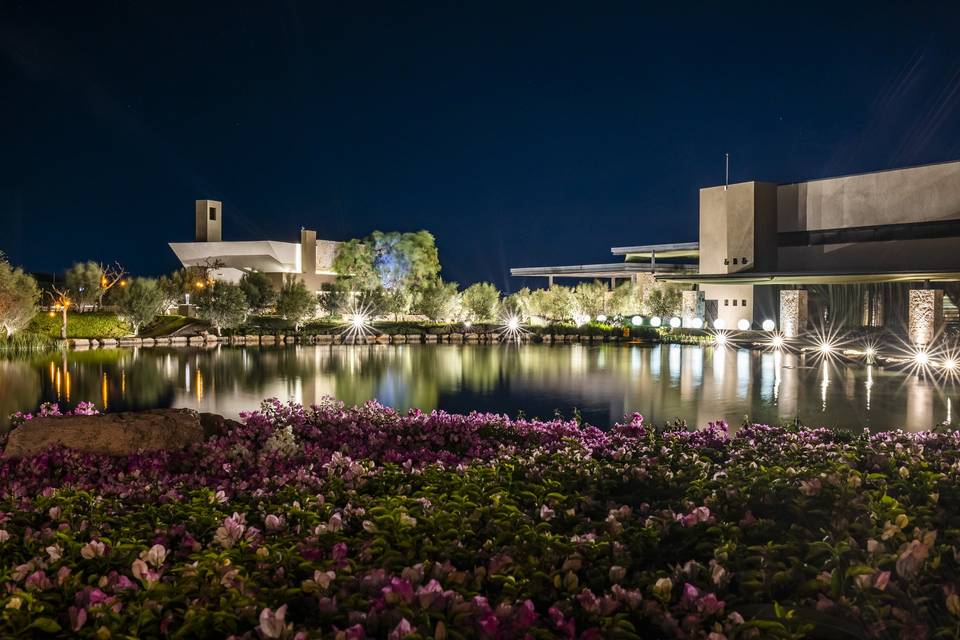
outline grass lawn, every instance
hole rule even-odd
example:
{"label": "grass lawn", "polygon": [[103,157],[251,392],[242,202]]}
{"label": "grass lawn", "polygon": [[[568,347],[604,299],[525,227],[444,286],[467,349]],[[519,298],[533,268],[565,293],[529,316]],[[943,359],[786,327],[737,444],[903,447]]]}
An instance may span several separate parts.
{"label": "grass lawn", "polygon": [[[132,335],[132,328],[130,324],[118,318],[116,314],[109,312],[85,312],[81,313],[68,313],[67,338],[99,338],[103,337],[116,338]],[[39,334],[53,338],[60,338],[61,315],[57,313],[52,316],[45,312],[39,312],[32,321],[25,331]]]}

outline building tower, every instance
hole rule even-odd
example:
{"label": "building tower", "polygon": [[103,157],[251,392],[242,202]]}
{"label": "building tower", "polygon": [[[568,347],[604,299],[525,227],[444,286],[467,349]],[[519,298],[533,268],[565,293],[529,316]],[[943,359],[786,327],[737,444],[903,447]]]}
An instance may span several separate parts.
{"label": "building tower", "polygon": [[195,238],[197,242],[220,242],[222,238],[221,230],[222,228],[222,204],[220,201],[203,199],[195,201],[196,225],[195,229],[196,233]]}

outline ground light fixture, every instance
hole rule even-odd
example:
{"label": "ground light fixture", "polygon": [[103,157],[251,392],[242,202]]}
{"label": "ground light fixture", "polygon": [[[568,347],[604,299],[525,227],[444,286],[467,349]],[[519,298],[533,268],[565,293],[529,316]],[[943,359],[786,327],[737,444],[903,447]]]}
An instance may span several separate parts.
{"label": "ground light fixture", "polygon": [[638,315],[636,315],[631,318],[631,324],[634,326],[642,326],[643,322],[643,318]]}
{"label": "ground light fixture", "polygon": [[945,370],[952,371],[956,370],[958,366],[957,360],[953,358],[947,358],[942,361],[942,366]]}
{"label": "ground light fixture", "polygon": [[650,320],[650,325],[655,328],[660,327],[662,322],[661,318],[658,316],[653,316]]}
{"label": "ground light fixture", "polygon": [[691,324],[692,328],[697,329],[702,329],[704,325],[704,323],[702,319],[698,318],[694,318],[691,322]]}
{"label": "ground light fixture", "polygon": [[776,326],[775,322],[771,319],[765,319],[762,324],[762,330],[769,332],[774,330]]}
{"label": "ground light fixture", "polygon": [[769,342],[770,347],[775,350],[782,350],[784,346],[785,342],[784,338],[781,334],[777,333],[772,336]]}
{"label": "ground light fixture", "polygon": [[728,338],[725,332],[722,331],[717,333],[713,337],[713,342],[714,346],[719,347],[725,347],[728,343]]}
{"label": "ground light fixture", "polygon": [[469,328],[472,326],[472,322],[469,320],[467,320],[463,322],[465,328]]}
{"label": "ground light fixture", "polygon": [[718,318],[713,321],[713,328],[718,331],[726,328],[726,323],[722,318]]}
{"label": "ground light fixture", "polygon": [[678,328],[681,326],[682,322],[680,318],[678,317],[674,317],[672,318],[671,318],[669,323],[672,328]]}
{"label": "ground light fixture", "polygon": [[743,319],[738,320],[737,324],[737,328],[741,331],[746,331],[750,329],[750,323],[747,319]]}
{"label": "ground light fixture", "polygon": [[607,316],[603,314],[601,314],[596,317],[597,321],[602,323],[607,321]]}

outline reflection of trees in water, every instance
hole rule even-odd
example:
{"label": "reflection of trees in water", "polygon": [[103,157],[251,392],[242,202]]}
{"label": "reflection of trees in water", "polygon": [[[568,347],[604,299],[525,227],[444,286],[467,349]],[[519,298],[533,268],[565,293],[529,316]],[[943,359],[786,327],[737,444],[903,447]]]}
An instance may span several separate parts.
{"label": "reflection of trees in water", "polygon": [[40,377],[38,373],[28,362],[20,361],[0,361],[0,429],[5,428],[9,415],[17,411],[30,410],[36,407],[39,403],[40,393]]}

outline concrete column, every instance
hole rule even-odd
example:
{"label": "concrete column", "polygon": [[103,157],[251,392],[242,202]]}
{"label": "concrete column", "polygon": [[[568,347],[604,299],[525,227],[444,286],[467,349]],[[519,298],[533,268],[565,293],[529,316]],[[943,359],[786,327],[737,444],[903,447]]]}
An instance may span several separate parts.
{"label": "concrete column", "polygon": [[548,288],[552,288],[554,284],[554,276],[550,275],[549,277],[548,275]]}
{"label": "concrete column", "polygon": [[301,229],[300,238],[301,273],[308,274],[316,274],[316,231],[311,230]]}
{"label": "concrete column", "polygon": [[943,290],[935,289],[914,289],[909,291],[909,310],[908,333],[910,341],[917,346],[923,346],[931,344],[935,337],[942,329],[944,320],[943,309]]}
{"label": "concrete column", "polygon": [[684,327],[689,327],[694,318],[703,318],[705,309],[705,299],[703,291],[682,291],[681,319]]}
{"label": "concrete column", "polygon": [[780,318],[779,325],[784,337],[789,338],[796,337],[805,330],[808,320],[808,292],[804,290],[780,290]]}

